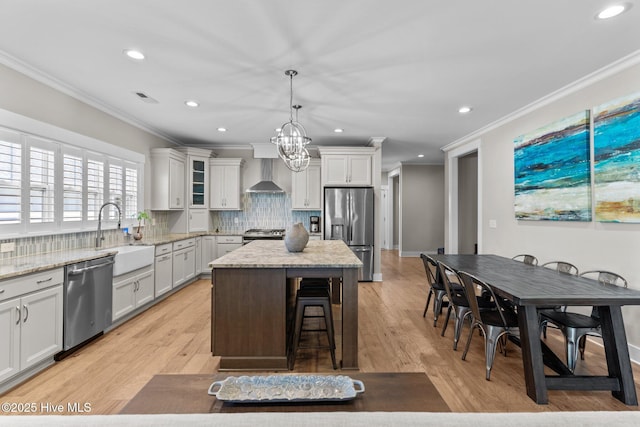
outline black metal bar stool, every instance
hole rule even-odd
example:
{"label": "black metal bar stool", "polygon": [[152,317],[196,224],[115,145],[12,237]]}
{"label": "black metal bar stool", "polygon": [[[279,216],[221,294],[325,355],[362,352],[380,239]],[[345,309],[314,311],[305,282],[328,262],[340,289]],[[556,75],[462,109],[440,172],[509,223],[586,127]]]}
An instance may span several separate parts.
{"label": "black metal bar stool", "polygon": [[[321,286],[301,286],[296,295],[296,303],[295,312],[293,320],[294,324],[290,348],[291,352],[289,358],[289,370],[293,369],[298,348],[309,348],[328,349],[330,350],[333,368],[337,369],[335,354],[335,343],[333,319],[332,314],[330,296],[328,289]],[[300,347],[299,344],[302,331],[315,332],[327,332],[328,346],[310,347]],[[324,318],[324,328],[316,329],[303,329],[304,319],[308,318]],[[306,309],[311,307],[318,307],[322,309],[324,315],[306,315]]]}

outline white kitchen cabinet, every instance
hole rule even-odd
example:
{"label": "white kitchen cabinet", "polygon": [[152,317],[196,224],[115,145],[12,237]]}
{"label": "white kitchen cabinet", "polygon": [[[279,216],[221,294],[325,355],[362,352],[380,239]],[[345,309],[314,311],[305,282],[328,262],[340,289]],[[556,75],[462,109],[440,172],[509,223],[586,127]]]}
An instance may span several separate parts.
{"label": "white kitchen cabinet", "polygon": [[209,230],[210,218],[210,214],[209,210],[203,209],[193,209],[189,208],[188,211],[188,232],[205,232]]}
{"label": "white kitchen cabinet", "polygon": [[212,210],[241,210],[241,170],[244,160],[228,158],[228,159],[209,159],[210,173],[210,179],[209,208]]}
{"label": "white kitchen cabinet", "polygon": [[308,168],[300,172],[292,172],[292,188],[291,197],[293,210],[321,210],[321,163],[319,159],[311,159]]}
{"label": "white kitchen cabinet", "polygon": [[241,247],[242,245],[242,236],[239,235],[235,236],[226,235],[228,236],[217,236],[216,252],[217,258],[223,256],[232,251]]}
{"label": "white kitchen cabinet", "polygon": [[174,288],[182,284],[195,277],[195,238],[173,242],[173,273],[172,275]]}
{"label": "white kitchen cabinet", "polygon": [[172,271],[173,259],[172,253],[170,252],[167,254],[160,255],[155,257],[155,298],[171,290],[173,281],[172,282],[173,275]]}
{"label": "white kitchen cabinet", "polygon": [[64,275],[63,269],[57,269],[8,280],[0,282],[0,351],[0,381],[9,378],[22,371],[40,362],[62,350],[63,330],[63,288],[62,284]]}
{"label": "white kitchen cabinet", "polygon": [[113,278],[112,320],[115,321],[118,319],[149,302],[153,301],[155,293],[154,266],[152,265]]}
{"label": "white kitchen cabinet", "polygon": [[202,237],[196,237],[195,240],[194,261],[195,263],[195,276],[199,275],[202,271],[203,267],[202,266]]}
{"label": "white kitchen cabinet", "polygon": [[373,183],[373,155],[375,151],[375,147],[319,147],[322,162],[321,166],[322,186],[371,186]]}
{"label": "white kitchen cabinet", "polygon": [[177,210],[185,208],[185,168],[186,156],[183,154],[173,149],[161,148],[151,149],[152,188],[151,201],[151,210]]}
{"label": "white kitchen cabinet", "polygon": [[216,253],[217,253],[216,242],[216,236],[202,236],[202,252],[201,256],[202,268],[202,273],[207,274],[212,274],[207,264],[217,258]]}

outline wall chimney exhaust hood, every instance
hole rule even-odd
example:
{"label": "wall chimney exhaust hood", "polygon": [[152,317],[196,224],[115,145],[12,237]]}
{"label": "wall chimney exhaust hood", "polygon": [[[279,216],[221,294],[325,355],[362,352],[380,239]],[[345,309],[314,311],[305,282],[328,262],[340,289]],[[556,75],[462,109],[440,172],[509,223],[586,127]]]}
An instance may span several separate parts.
{"label": "wall chimney exhaust hood", "polygon": [[261,181],[246,190],[247,193],[256,193],[279,194],[285,193],[285,191],[272,181],[272,177],[273,159],[269,158],[261,158]]}

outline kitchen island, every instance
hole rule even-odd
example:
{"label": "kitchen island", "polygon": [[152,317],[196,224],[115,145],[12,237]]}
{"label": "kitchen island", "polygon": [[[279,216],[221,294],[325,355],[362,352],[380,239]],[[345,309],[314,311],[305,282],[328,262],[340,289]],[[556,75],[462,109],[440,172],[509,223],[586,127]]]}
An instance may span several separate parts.
{"label": "kitchen island", "polygon": [[287,365],[289,322],[295,300],[296,279],[304,277],[317,278],[342,278],[342,369],[358,369],[358,284],[357,279],[362,263],[342,240],[310,240],[302,252],[294,253],[288,252],[282,240],[256,240],[209,263],[212,273],[212,298],[211,339],[212,355],[221,357],[220,370],[286,370]]}

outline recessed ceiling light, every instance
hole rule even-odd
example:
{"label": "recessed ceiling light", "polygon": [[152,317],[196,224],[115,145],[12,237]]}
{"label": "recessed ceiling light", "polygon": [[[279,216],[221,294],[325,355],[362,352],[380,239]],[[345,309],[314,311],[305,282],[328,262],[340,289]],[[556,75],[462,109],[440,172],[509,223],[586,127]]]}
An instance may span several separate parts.
{"label": "recessed ceiling light", "polygon": [[419,154],[418,156],[419,158],[423,158],[424,156],[424,154]]}
{"label": "recessed ceiling light", "polygon": [[472,108],[468,106],[463,106],[458,109],[458,111],[459,113],[464,114],[468,113],[473,110],[472,109]]}
{"label": "recessed ceiling light", "polygon": [[334,132],[337,133],[343,133],[344,131],[345,130],[341,128],[338,128],[334,129]]}
{"label": "recessed ceiling light", "polygon": [[623,12],[628,8],[628,4],[619,4],[617,5],[613,5],[608,7],[604,9],[596,15],[596,19],[602,19],[602,20],[611,18],[617,16]]}
{"label": "recessed ceiling light", "polygon": [[145,59],[145,55],[141,52],[137,50],[131,49],[127,49],[122,52],[131,59],[139,60],[141,60],[140,61]]}
{"label": "recessed ceiling light", "polygon": [[186,101],[185,102],[185,106],[186,104],[189,108],[190,107],[194,108],[199,106],[199,103],[197,101],[193,100],[188,100]]}
{"label": "recessed ceiling light", "polygon": [[226,132],[227,130],[227,129],[223,127],[219,127],[216,129],[220,132]]}

